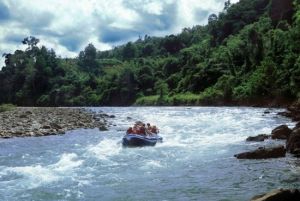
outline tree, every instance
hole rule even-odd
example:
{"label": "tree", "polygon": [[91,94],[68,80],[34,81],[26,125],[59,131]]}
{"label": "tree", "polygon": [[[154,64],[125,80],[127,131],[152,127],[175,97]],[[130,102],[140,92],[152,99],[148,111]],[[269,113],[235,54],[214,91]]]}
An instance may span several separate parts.
{"label": "tree", "polygon": [[220,32],[218,28],[218,18],[216,14],[211,14],[208,18],[208,29],[211,36],[211,43],[210,45],[214,47],[214,46],[218,45],[216,43],[216,41],[219,35],[219,31]]}
{"label": "tree", "polygon": [[122,53],[123,59],[131,59],[136,57],[137,55],[137,49],[135,45],[133,43],[129,42],[124,46]]}
{"label": "tree", "polygon": [[97,51],[93,44],[90,43],[85,49],[85,50],[80,52],[79,55],[79,64],[83,69],[87,69],[89,71],[97,67],[96,59]]}
{"label": "tree", "polygon": [[31,37],[27,37],[23,39],[22,43],[28,45],[28,49],[26,50],[32,50],[36,47],[40,40],[39,39],[34,37],[35,36],[29,36]]}
{"label": "tree", "polygon": [[224,11],[227,11],[231,5],[231,4],[230,0],[226,0],[228,1],[225,1],[224,6]]}
{"label": "tree", "polygon": [[176,53],[183,48],[184,48],[184,44],[182,42],[179,38],[180,37],[178,37],[174,35],[169,35],[171,36],[167,36],[163,41],[162,44],[166,51],[172,54]]}
{"label": "tree", "polygon": [[169,89],[167,83],[166,83],[162,80],[158,80],[155,84],[154,88],[159,96],[159,100],[163,100],[163,99],[168,93]]}
{"label": "tree", "polygon": [[150,44],[147,44],[143,47],[142,52],[142,56],[150,56],[154,51],[154,45],[152,43],[148,43]]}
{"label": "tree", "polygon": [[212,24],[216,23],[218,19],[218,16],[216,14],[213,14],[209,15],[208,19],[208,23],[209,25]]}

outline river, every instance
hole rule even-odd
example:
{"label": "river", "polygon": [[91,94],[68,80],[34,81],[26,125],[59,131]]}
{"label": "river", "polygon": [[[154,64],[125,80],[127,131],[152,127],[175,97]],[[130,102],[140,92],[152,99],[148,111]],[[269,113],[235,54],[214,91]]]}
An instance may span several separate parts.
{"label": "river", "polygon": [[[265,108],[231,107],[103,107],[99,108],[88,108],[97,112],[102,111],[117,118],[110,119],[112,125],[108,131],[100,131],[96,129],[81,129],[68,132],[64,135],[30,138],[0,139],[0,200],[7,201],[36,200],[121,200],[136,200],[140,201],[157,200],[171,200],[238,201],[248,200],[255,195],[279,188],[300,188],[300,167],[296,159],[288,155],[284,158],[263,160],[238,160],[232,155],[249,150],[253,150],[261,146],[271,146],[285,142],[268,140],[258,143],[250,143],[245,141],[246,137],[264,133],[269,134],[274,127],[283,124],[293,126],[289,119],[275,115],[280,109],[272,109],[269,114],[264,114]],[[160,134],[164,139],[163,143],[158,144],[154,147],[132,148],[122,148],[121,141],[126,129],[137,120],[153,123],[160,128]]]}

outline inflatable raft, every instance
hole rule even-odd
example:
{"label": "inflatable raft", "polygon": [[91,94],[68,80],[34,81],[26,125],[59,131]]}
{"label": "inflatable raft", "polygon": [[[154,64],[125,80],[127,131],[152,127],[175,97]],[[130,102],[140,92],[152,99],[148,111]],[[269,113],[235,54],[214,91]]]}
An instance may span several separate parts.
{"label": "inflatable raft", "polygon": [[162,142],[162,137],[159,136],[155,134],[150,136],[149,135],[145,136],[146,135],[130,134],[126,134],[123,138],[122,142],[123,146],[128,147],[133,147],[150,146],[155,146],[157,142]]}

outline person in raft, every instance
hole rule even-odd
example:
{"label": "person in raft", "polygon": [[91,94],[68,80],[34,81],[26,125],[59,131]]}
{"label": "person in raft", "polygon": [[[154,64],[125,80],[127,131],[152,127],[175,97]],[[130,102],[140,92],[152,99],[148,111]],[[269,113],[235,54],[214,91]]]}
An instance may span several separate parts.
{"label": "person in raft", "polygon": [[157,127],[155,126],[151,126],[150,123],[147,123],[147,128],[145,124],[139,121],[137,122],[136,122],[134,126],[128,128],[126,133],[129,134],[133,134],[146,135],[150,135],[157,134],[159,131]]}
{"label": "person in raft", "polygon": [[130,134],[134,133],[133,130],[133,128],[131,127],[129,127],[126,132],[126,134]]}
{"label": "person in raft", "polygon": [[152,127],[149,122],[148,124],[147,122],[147,131],[152,134],[158,134],[159,132],[158,128],[154,125]]}
{"label": "person in raft", "polygon": [[132,127],[130,127],[128,128],[126,133],[129,134],[133,134],[146,135],[146,131],[145,124],[144,124],[141,122],[136,122],[134,126]]}

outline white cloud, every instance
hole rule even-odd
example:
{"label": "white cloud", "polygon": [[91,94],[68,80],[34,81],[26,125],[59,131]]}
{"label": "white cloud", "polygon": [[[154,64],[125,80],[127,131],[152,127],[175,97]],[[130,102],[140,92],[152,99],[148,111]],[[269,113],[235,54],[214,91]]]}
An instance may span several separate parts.
{"label": "white cloud", "polygon": [[[17,0],[2,0],[0,3],[0,12],[5,9],[5,19],[0,19],[0,53],[9,52],[13,52],[17,49],[22,48],[21,41],[24,37],[31,35],[35,36],[40,39],[41,44],[54,49],[58,55],[75,57],[88,43],[93,43],[97,49],[104,50],[110,49],[113,46],[136,38],[140,35],[153,35],[162,36],[166,34],[177,33],[181,31],[183,27],[190,27],[194,25],[207,23],[207,16],[212,13],[217,13],[223,9],[225,0],[208,0],[204,1],[194,0],[115,0],[111,1],[103,0]],[[233,3],[239,0],[232,0]]]}
{"label": "white cloud", "polygon": [[159,15],[161,15],[163,10],[163,3],[161,2],[156,2],[152,1],[154,2],[149,2],[144,5],[143,6],[143,10],[144,10],[150,14]]}

